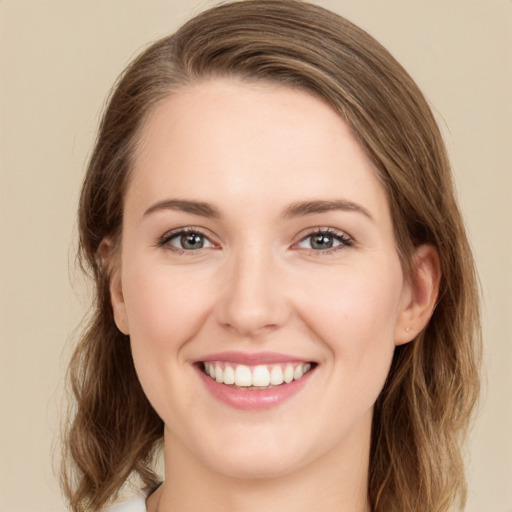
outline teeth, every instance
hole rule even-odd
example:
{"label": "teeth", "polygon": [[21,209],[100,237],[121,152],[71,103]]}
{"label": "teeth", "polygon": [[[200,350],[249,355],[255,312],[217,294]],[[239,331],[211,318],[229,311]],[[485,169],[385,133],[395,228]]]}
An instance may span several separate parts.
{"label": "teeth", "polygon": [[304,366],[302,365],[298,365],[294,370],[294,380],[298,380],[299,379],[303,376],[304,370]]}
{"label": "teeth", "polygon": [[245,365],[231,365],[230,363],[214,362],[204,362],[204,369],[205,373],[218,382],[228,385],[235,385],[238,387],[251,387],[264,388],[271,385],[276,386],[285,383],[289,383],[300,378],[311,369],[311,363],[288,363],[285,365],[278,364],[272,365],[258,365],[254,367],[250,367]]}
{"label": "teeth", "polygon": [[283,383],[284,381],[282,368],[280,366],[276,365],[274,365],[270,373],[270,383],[273,385],[279,385]]}
{"label": "teeth", "polygon": [[294,369],[292,365],[287,365],[287,366],[284,372],[283,377],[285,383],[289,383],[293,380],[294,376]]}
{"label": "teeth", "polygon": [[235,384],[235,372],[231,366],[227,365],[224,370],[224,384],[229,384],[227,385]]}
{"label": "teeth", "polygon": [[223,377],[223,373],[224,373],[220,365],[216,363],[215,368],[215,379],[216,381],[221,383],[224,382]]}
{"label": "teeth", "polygon": [[235,372],[235,384],[238,386],[252,386],[252,375],[251,371],[249,367],[244,365],[237,365]]}
{"label": "teeth", "polygon": [[268,369],[265,365],[260,365],[255,368],[252,373],[252,385],[259,387],[267,387],[270,383],[270,374]]}

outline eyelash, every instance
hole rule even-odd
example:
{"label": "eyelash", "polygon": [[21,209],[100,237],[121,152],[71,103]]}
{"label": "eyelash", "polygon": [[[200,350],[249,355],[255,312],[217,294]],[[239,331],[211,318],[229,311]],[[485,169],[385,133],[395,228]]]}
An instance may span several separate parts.
{"label": "eyelash", "polygon": [[169,232],[160,237],[156,245],[159,247],[164,247],[169,250],[177,254],[184,254],[193,255],[189,253],[197,252],[201,249],[192,250],[188,250],[177,247],[170,244],[171,240],[189,234],[194,234],[199,235],[202,237],[215,247],[215,245],[205,233],[200,229],[196,227],[187,227],[185,228],[181,228],[174,231]]}
{"label": "eyelash", "polygon": [[310,253],[324,255],[332,255],[338,251],[341,250],[352,247],[355,245],[353,238],[346,233],[332,228],[317,228],[312,231],[305,233],[298,242],[291,247],[295,249],[300,249],[299,244],[312,237],[319,235],[327,236],[339,242],[339,245],[325,249],[318,249],[306,248]]}
{"label": "eyelash", "polygon": [[[355,246],[354,241],[347,233],[331,228],[317,228],[302,235],[298,242],[294,243],[292,249],[299,249],[299,244],[312,237],[319,235],[323,235],[337,240],[340,244],[336,246],[325,249],[305,249],[316,254],[331,254],[342,249]],[[199,235],[205,239],[216,249],[216,245],[201,229],[194,227],[185,227],[165,234],[159,238],[156,245],[159,247],[164,247],[177,254],[185,254],[192,255],[191,253],[197,252],[204,248],[193,250],[183,249],[170,244],[171,240],[184,235],[191,234],[195,234]],[[207,249],[212,248],[207,246]]]}

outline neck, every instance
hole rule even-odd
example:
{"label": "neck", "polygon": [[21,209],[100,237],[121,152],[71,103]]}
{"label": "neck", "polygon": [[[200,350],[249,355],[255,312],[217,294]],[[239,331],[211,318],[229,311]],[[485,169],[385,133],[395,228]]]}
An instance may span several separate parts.
{"label": "neck", "polygon": [[323,512],[370,512],[367,493],[369,450],[369,435],[367,444],[354,443],[352,439],[309,464],[284,475],[267,478],[240,478],[220,473],[206,466],[182,445],[166,432],[165,449],[165,482],[147,501],[148,512],[195,512],[199,510],[208,510],[214,512],[229,510],[236,512],[275,512],[285,510],[300,512],[319,510]]}

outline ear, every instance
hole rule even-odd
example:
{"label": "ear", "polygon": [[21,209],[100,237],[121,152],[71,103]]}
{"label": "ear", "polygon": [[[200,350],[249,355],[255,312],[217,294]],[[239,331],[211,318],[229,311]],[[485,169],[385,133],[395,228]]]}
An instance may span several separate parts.
{"label": "ear", "polygon": [[117,327],[124,335],[129,335],[129,329],[122,287],[120,258],[118,252],[110,238],[104,238],[101,242],[98,249],[104,267],[108,269],[110,298],[113,310],[114,318]]}
{"label": "ear", "polygon": [[412,275],[404,290],[402,307],[397,320],[395,330],[395,345],[401,345],[411,341],[426,327],[433,313],[437,301],[441,276],[439,257],[436,248],[430,245],[421,245],[416,250],[412,262]]}

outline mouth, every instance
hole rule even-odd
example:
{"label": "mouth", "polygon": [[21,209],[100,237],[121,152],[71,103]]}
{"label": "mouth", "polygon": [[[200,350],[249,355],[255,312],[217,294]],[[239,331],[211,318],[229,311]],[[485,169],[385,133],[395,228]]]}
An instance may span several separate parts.
{"label": "mouth", "polygon": [[211,379],[218,383],[234,389],[249,391],[250,390],[264,390],[281,387],[296,381],[300,380],[318,365],[314,362],[287,362],[271,364],[246,365],[227,361],[202,361],[197,363],[200,370]]}

